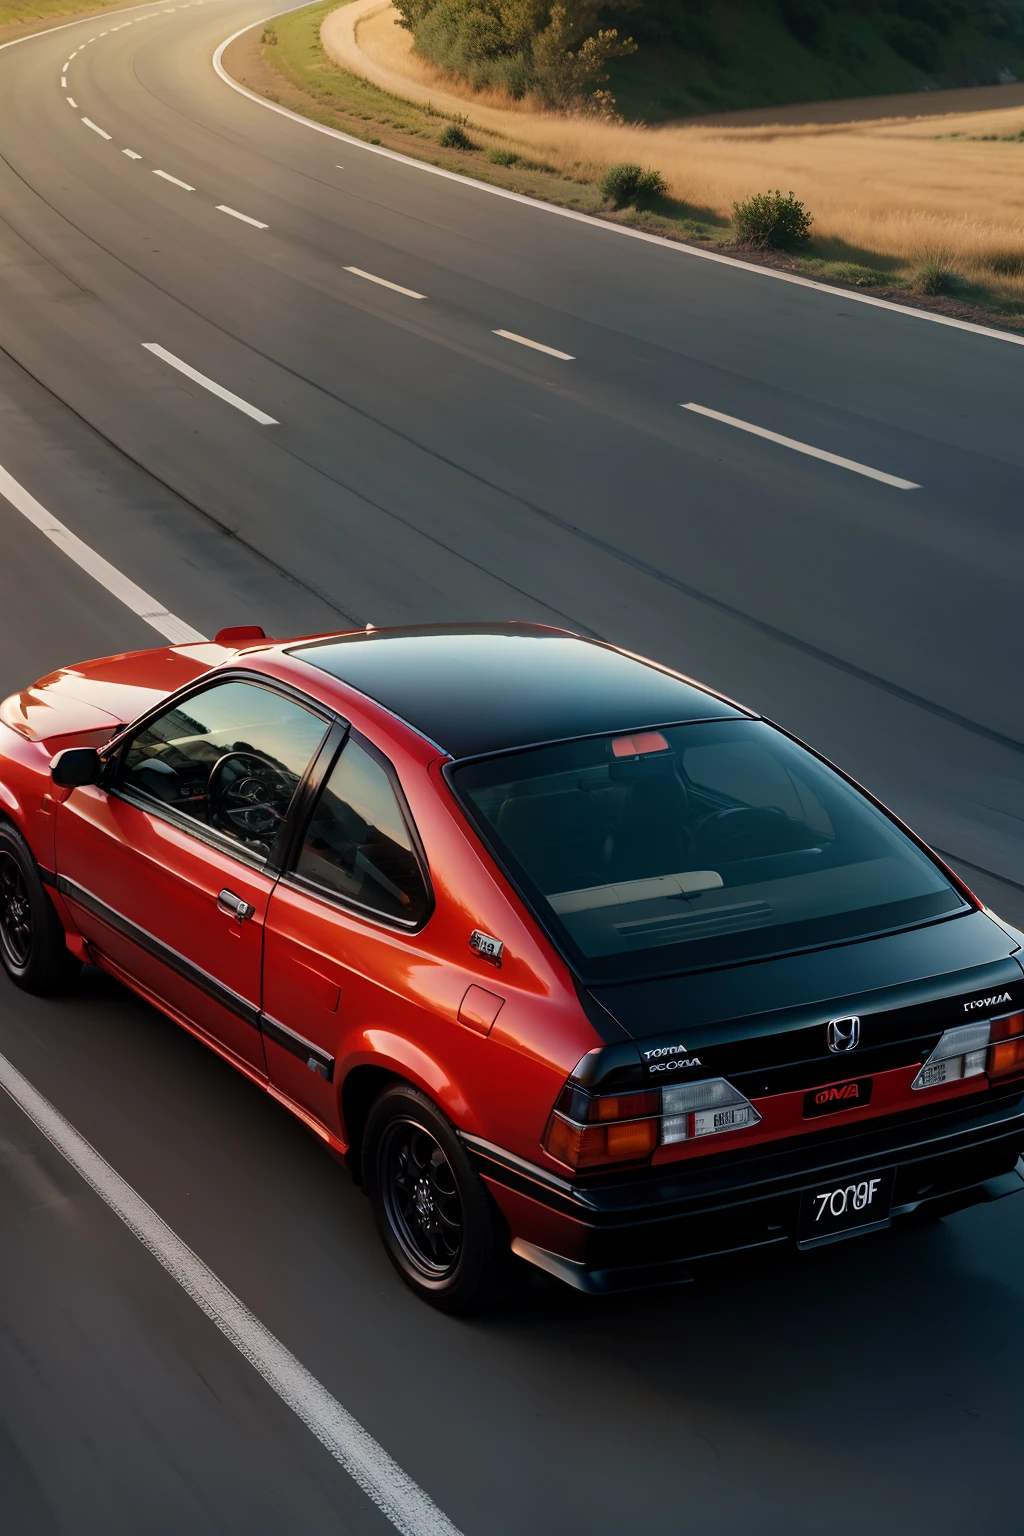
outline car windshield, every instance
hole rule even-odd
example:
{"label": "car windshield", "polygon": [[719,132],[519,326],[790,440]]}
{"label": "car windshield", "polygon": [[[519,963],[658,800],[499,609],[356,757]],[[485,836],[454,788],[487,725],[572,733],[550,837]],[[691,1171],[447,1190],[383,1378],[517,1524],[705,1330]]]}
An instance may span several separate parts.
{"label": "car windshield", "polygon": [[583,972],[595,980],[622,979],[723,964],[882,933],[964,910],[964,900],[933,862],[881,812],[836,773],[764,722],[740,720],[672,726],[548,746],[456,767],[452,780],[481,834]]}

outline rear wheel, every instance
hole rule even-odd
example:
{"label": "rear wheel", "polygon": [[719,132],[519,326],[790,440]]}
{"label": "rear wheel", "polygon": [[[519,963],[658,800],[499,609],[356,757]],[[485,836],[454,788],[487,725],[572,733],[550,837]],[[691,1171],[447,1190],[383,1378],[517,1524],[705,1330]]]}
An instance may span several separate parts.
{"label": "rear wheel", "polygon": [[425,1095],[406,1083],[386,1089],[372,1106],[366,1126],[363,1159],[364,1175],[377,1226],[391,1261],[407,1284],[429,1303],[452,1313],[483,1308],[500,1294],[509,1245],[498,1214],[449,1121]]}
{"label": "rear wheel", "polygon": [[43,885],[36,862],[26,842],[12,825],[0,823],[0,960],[11,979],[25,990],[42,995],[50,995],[68,990],[80,971],[80,963],[68,951],[63,927]]}

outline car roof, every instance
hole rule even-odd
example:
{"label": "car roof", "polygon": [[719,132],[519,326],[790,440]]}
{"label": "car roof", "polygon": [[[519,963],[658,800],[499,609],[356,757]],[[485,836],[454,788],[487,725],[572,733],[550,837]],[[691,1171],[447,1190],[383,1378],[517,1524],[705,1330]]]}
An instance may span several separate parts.
{"label": "car roof", "polygon": [[288,647],[288,654],[316,667],[381,704],[453,758],[472,757],[551,741],[625,731],[639,727],[745,715],[737,706],[669,670],[595,640],[540,625],[494,624],[377,630],[331,637]]}

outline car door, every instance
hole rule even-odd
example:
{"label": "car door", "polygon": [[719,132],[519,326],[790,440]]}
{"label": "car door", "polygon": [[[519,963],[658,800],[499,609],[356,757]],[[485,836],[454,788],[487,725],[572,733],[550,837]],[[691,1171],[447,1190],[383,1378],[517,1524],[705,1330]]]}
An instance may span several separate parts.
{"label": "car door", "polygon": [[222,678],[181,696],[148,717],[122,741],[101,785],[74,789],[58,808],[56,826],[57,886],[101,963],[132,980],[249,1070],[265,1076],[266,1066],[259,1026],[263,933],[267,907],[277,874],[275,859],[287,834],[288,819],[304,776],[328,733],[329,720],[313,706],[252,674]]}
{"label": "car door", "polygon": [[290,864],[272,895],[266,924],[263,1027],[269,1074],[275,1085],[335,1132],[339,1127],[335,1070],[344,1037],[356,1025],[402,1029],[405,1014],[413,1011],[411,978],[436,964],[416,936],[430,914],[432,902],[425,863],[396,775],[387,760],[367,740],[352,732],[326,778]]}

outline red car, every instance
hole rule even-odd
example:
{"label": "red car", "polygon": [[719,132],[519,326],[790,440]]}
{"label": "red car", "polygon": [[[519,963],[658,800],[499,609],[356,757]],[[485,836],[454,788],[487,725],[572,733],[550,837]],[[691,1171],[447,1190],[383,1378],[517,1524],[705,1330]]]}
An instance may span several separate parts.
{"label": "red car", "polygon": [[390,1259],[415,1291],[451,1311],[483,1303],[498,1285],[510,1251],[583,1290],[602,1291],[688,1279],[690,1262],[713,1253],[790,1244],[808,1247],[1024,1188],[1024,979],[1021,935],[986,911],[952,871],[865,792],[777,727],[678,674],[602,643],[541,626],[488,625],[342,634],[273,643],[257,629],[223,630],[213,642],[120,655],[58,671],[0,705],[0,953],[13,982],[40,993],[69,986],[83,961],[103,967],[195,1034],[301,1118],[364,1182]]}

